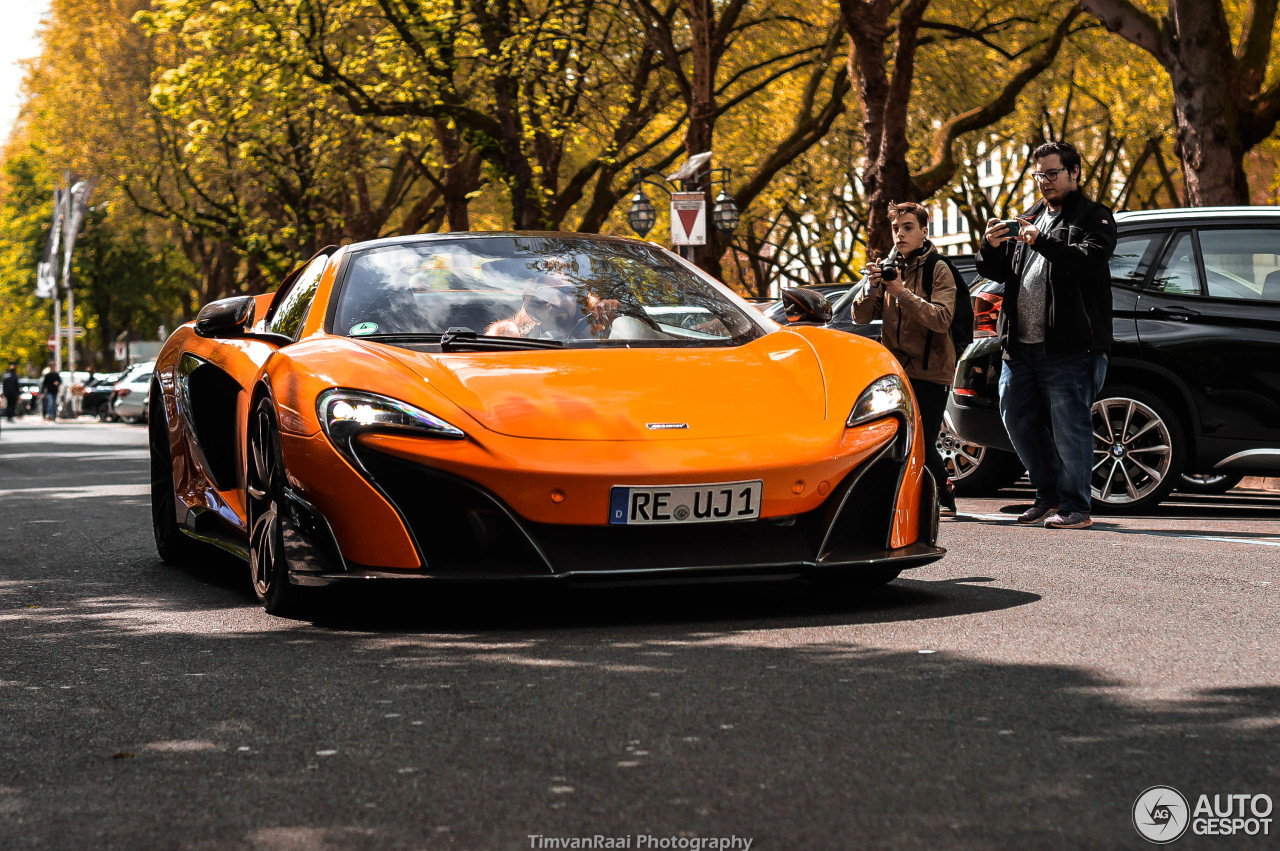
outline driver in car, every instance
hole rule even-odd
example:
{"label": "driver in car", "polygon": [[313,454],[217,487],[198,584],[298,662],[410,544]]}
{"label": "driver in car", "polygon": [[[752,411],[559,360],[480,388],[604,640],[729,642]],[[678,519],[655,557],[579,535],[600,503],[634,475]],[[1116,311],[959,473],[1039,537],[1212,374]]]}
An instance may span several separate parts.
{"label": "driver in car", "polygon": [[607,338],[613,320],[617,316],[620,304],[615,299],[601,299],[593,293],[581,289],[578,285],[548,276],[526,284],[521,308],[514,316],[492,323],[485,331],[485,335],[557,340],[594,338],[599,339]]}

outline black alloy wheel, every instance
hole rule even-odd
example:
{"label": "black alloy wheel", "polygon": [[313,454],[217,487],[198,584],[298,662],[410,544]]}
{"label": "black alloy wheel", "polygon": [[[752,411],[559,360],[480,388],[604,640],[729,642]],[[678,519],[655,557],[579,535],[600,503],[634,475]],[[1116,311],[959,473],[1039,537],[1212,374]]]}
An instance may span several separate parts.
{"label": "black alloy wheel", "polygon": [[[150,483],[153,529],[158,554],[165,563],[172,565],[188,565],[199,561],[207,554],[205,548],[182,532],[176,520],[176,501],[170,440],[162,403],[151,411],[148,426],[150,465]],[[160,387],[153,385],[152,392],[158,394]]]}
{"label": "black alloy wheel", "polygon": [[1144,513],[1161,503],[1180,481],[1185,457],[1184,431],[1180,422],[1170,407],[1154,394],[1135,387],[1104,388],[1093,408],[1094,438],[1094,458],[1091,487],[1094,510],[1099,513],[1126,514]]}
{"label": "black alloy wheel", "polygon": [[1201,474],[1192,474],[1184,473],[1175,488],[1182,493],[1201,495],[1209,495],[1224,494],[1240,484],[1244,477],[1242,474],[1211,473]]}
{"label": "black alloy wheel", "polygon": [[272,404],[268,398],[262,398],[256,407],[249,425],[248,464],[246,479],[246,497],[251,579],[256,596],[269,614],[284,616],[299,616],[304,610],[305,589],[289,584],[289,565],[283,538],[283,512],[285,508],[285,473],[279,435]]}

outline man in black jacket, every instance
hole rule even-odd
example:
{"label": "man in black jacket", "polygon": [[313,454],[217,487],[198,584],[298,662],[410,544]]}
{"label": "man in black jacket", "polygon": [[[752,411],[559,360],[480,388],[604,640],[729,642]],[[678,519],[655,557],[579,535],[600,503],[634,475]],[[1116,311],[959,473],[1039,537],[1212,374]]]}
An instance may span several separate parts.
{"label": "man in black jacket", "polygon": [[56,421],[57,417],[60,389],[62,382],[61,376],[54,368],[53,364],[49,364],[41,381],[41,388],[43,404],[43,415],[45,420]]}
{"label": "man in black jacket", "polygon": [[20,384],[16,369],[16,362],[10,362],[3,378],[3,395],[5,402],[5,416],[8,421],[13,422],[20,393]]}
{"label": "man in black jacket", "polygon": [[1031,153],[1042,200],[1020,218],[1021,228],[1015,236],[998,220],[989,220],[976,260],[978,273],[1006,285],[998,326],[1004,361],[999,387],[1000,417],[1037,493],[1034,504],[1017,519],[1024,524],[1043,522],[1047,528],[1085,528],[1092,525],[1090,491],[1093,462],[1092,406],[1105,376],[1112,337],[1112,311],[1109,264],[1117,240],[1113,214],[1105,206],[1085,199],[1080,191],[1081,159],[1072,145],[1051,141]]}

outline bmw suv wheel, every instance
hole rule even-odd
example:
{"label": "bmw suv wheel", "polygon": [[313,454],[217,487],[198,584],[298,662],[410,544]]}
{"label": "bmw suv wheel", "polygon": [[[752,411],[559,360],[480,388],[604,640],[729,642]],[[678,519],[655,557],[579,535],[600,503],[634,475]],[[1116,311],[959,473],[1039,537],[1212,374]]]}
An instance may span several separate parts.
{"label": "bmw suv wheel", "polygon": [[1103,513],[1142,513],[1158,505],[1179,482],[1184,462],[1183,428],[1171,409],[1155,395],[1136,387],[1106,388],[1093,406],[1094,440],[1094,460],[1091,485],[1094,510]]}

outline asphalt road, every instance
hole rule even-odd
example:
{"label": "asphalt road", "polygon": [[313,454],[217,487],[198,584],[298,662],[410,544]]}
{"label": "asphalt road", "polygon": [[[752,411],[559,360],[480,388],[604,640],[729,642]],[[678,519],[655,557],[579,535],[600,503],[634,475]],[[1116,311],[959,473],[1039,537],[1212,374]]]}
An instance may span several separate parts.
{"label": "asphalt road", "polygon": [[[480,592],[360,589],[314,624],[267,617],[254,603],[243,565],[168,568],[156,558],[151,537],[144,429],[126,425],[48,424],[29,418],[0,432],[0,848],[508,849],[554,847],[532,837],[628,837],[632,847],[692,847],[689,838],[752,837],[756,849],[1146,848],[1131,822],[1133,802],[1149,786],[1168,783],[1186,795],[1280,794],[1280,662],[1276,594],[1280,547],[1280,494],[1249,492],[1168,505],[1153,516],[1108,520],[1091,530],[1054,532],[1010,525],[1026,491],[998,500],[961,500],[962,518],[943,522],[948,557],[869,595],[831,596],[796,583],[706,589]],[[1173,848],[1276,848],[1279,812],[1267,837],[1185,835]]]}

